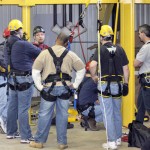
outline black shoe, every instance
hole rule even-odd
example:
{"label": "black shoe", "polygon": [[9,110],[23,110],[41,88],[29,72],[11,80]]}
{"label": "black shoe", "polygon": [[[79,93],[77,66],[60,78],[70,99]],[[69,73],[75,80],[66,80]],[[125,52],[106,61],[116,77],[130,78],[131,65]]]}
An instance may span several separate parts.
{"label": "black shoe", "polygon": [[51,125],[56,125],[56,119],[55,116],[52,120]]}
{"label": "black shoe", "polygon": [[72,124],[69,122],[68,121],[67,128],[68,129],[74,128],[74,124]]}

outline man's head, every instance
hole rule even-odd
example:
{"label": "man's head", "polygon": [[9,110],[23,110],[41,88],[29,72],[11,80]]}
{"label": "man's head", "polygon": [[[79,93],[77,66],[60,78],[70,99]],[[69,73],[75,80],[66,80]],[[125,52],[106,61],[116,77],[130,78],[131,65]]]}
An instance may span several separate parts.
{"label": "man's head", "polygon": [[10,35],[10,30],[7,28],[5,28],[3,32],[3,38],[7,39]]}
{"label": "man's head", "polygon": [[33,33],[34,41],[39,44],[40,44],[44,43],[45,37],[45,31],[41,26],[37,26],[33,29]]}
{"label": "man's head", "polygon": [[56,44],[59,45],[66,47],[68,46],[68,43],[70,36],[66,35],[65,33],[61,32],[58,36],[56,40]]}
{"label": "man's head", "polygon": [[10,21],[8,27],[9,31],[10,29],[10,34],[13,35],[15,35],[19,37],[20,38],[24,37],[23,36],[23,25],[21,21],[16,19],[14,19]]}
{"label": "man's head", "polygon": [[106,41],[107,42],[108,41],[112,41],[113,35],[114,34],[112,28],[108,25],[104,25],[101,27],[100,34],[101,38],[101,42]]}
{"label": "man's head", "polygon": [[139,26],[139,37],[141,41],[145,43],[146,41],[150,39],[150,26],[148,24],[144,24],[144,25]]}

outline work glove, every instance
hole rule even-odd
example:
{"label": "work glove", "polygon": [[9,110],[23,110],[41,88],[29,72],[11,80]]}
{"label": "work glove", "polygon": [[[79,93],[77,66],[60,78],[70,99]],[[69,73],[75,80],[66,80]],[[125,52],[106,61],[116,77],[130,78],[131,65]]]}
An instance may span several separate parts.
{"label": "work glove", "polygon": [[129,88],[128,89],[128,85],[129,84],[125,83],[123,85],[122,95],[125,96],[129,95],[128,94]]}

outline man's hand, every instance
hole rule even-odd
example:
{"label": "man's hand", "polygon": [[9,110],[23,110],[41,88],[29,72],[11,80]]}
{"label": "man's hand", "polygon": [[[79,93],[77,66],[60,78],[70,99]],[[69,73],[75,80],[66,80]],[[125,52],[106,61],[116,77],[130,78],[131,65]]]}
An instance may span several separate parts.
{"label": "man's hand", "polygon": [[129,95],[128,94],[129,88],[128,89],[128,85],[129,84],[125,83],[123,85],[122,95],[125,96]]}

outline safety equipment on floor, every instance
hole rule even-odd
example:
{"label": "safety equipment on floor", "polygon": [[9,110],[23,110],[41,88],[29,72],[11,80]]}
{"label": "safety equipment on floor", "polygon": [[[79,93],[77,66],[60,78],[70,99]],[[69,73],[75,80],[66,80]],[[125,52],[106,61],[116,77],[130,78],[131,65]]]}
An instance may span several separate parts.
{"label": "safety equipment on floor", "polygon": [[3,32],[3,36],[4,38],[8,38],[10,35],[10,31],[7,27]]}
{"label": "safety equipment on floor", "polygon": [[109,37],[113,35],[114,34],[112,29],[111,26],[107,25],[103,25],[101,28],[100,33],[101,36],[105,37]]}
{"label": "safety equipment on floor", "polygon": [[128,95],[128,90],[129,92],[128,86],[127,82],[126,84],[125,82],[123,85],[122,95],[124,96]]}
{"label": "safety equipment on floor", "polygon": [[13,85],[9,83],[9,85],[7,86],[9,86],[11,90],[20,91],[24,91],[30,88],[33,84],[33,82],[29,83],[30,82],[19,83],[17,80],[16,76],[31,76],[31,72],[27,71],[23,72],[25,71],[11,70],[10,75],[12,76],[14,83],[14,85]]}
{"label": "safety equipment on floor", "polygon": [[145,126],[141,123],[137,121],[133,121],[133,122],[129,124],[128,128],[129,128],[128,142],[128,146],[131,147],[136,147],[141,148],[143,146],[150,136],[150,129]]}
{"label": "safety equipment on floor", "polygon": [[33,36],[35,36],[35,34],[36,34],[40,32],[41,32],[45,33],[45,29],[44,31],[43,27],[39,26],[36,26],[33,30]]}
{"label": "safety equipment on floor", "polygon": [[139,81],[142,87],[146,90],[148,88],[150,88],[150,72],[146,73],[143,73],[139,75]]}
{"label": "safety equipment on floor", "polygon": [[[115,58],[117,49],[117,47],[112,45],[111,47],[106,46],[107,50],[108,50],[110,55],[109,56],[109,75],[105,76],[102,76],[101,81],[106,81],[107,83],[106,89],[102,92],[102,96],[106,97],[110,97],[111,96],[115,98],[120,98],[122,95],[122,90],[121,83],[123,80],[121,75],[118,75],[116,70],[117,70],[114,58]],[[110,86],[111,82],[117,82],[119,88],[118,92],[119,93],[114,95],[110,93],[112,92],[111,91]],[[115,75],[113,75],[113,67],[114,69]],[[99,94],[101,94],[101,92],[102,91],[98,90]],[[125,94],[127,94],[127,91],[126,92]],[[127,88],[125,89],[127,90]]]}
{"label": "safety equipment on floor", "polygon": [[16,19],[14,19],[10,21],[8,27],[9,30],[11,31],[15,31],[19,29],[19,28],[23,28],[23,25],[21,21]]}
{"label": "safety equipment on floor", "polygon": [[68,87],[65,81],[71,81],[72,78],[67,74],[63,73],[62,74],[61,67],[61,66],[63,62],[64,57],[67,55],[68,51],[66,50],[64,51],[60,57],[57,57],[53,51],[52,48],[49,47],[48,49],[50,54],[53,58],[53,59],[55,66],[56,70],[56,74],[49,74],[47,78],[46,78],[44,82],[47,83],[53,82],[52,83],[52,84],[48,91],[46,91],[43,89],[41,93],[42,98],[48,101],[54,101],[58,98],[56,97],[58,96],[51,95],[51,92],[56,84],[57,81],[61,81],[63,85],[67,90],[68,92],[63,94],[57,97],[59,97],[61,99],[67,100],[71,97],[72,93],[71,89]]}

